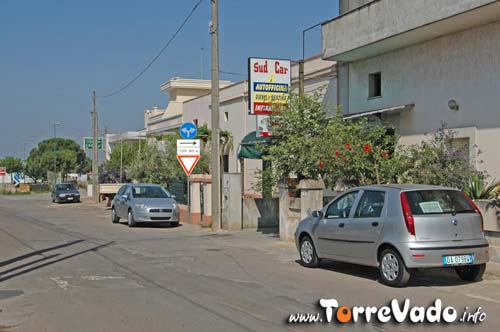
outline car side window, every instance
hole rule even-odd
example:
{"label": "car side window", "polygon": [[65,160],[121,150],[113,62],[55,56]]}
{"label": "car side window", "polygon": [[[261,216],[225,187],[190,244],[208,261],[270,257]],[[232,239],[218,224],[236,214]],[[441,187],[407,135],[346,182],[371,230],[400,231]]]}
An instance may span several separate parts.
{"label": "car side window", "polygon": [[352,207],[357,196],[358,192],[354,191],[355,192],[350,192],[344,195],[335,201],[331,204],[329,206],[326,211],[325,218],[330,219],[335,219],[348,218]]}
{"label": "car side window", "polygon": [[125,195],[130,198],[131,198],[131,193],[130,186],[127,186],[124,191],[123,195]]}
{"label": "car side window", "polygon": [[122,196],[126,187],[127,186],[122,186],[117,193],[118,196]]}
{"label": "car side window", "polygon": [[356,209],[354,217],[357,218],[377,218],[381,216],[384,205],[385,195],[384,191],[365,191],[362,196]]}

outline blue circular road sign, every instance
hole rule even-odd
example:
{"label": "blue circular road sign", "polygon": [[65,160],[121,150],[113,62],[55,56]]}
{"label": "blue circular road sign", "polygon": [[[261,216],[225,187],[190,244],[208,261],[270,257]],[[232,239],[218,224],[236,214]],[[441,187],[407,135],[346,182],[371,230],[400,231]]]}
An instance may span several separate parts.
{"label": "blue circular road sign", "polygon": [[198,131],[196,126],[194,123],[188,122],[186,122],[182,124],[180,128],[180,135],[185,139],[192,139],[196,137]]}

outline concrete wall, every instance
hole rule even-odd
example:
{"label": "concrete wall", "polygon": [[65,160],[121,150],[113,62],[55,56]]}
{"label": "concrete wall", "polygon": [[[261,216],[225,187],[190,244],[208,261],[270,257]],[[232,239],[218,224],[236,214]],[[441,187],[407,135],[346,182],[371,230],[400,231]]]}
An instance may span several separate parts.
{"label": "concrete wall", "polygon": [[279,227],[279,198],[243,198],[243,217],[242,228],[255,228],[258,230],[270,228],[275,228]]}
{"label": "concrete wall", "polygon": [[[411,103],[415,103],[415,109],[385,118],[396,126],[398,133],[402,135],[401,144],[414,143],[424,138],[423,134],[436,131],[444,120],[449,128],[455,128],[478,145],[482,151],[481,158],[485,163],[477,166],[485,169],[495,178],[500,179],[500,155],[496,144],[500,136],[500,105],[497,99],[500,83],[500,23],[493,23],[477,28],[439,38],[383,55],[349,64],[348,79],[341,78],[341,86],[348,84],[348,92],[340,102],[349,104],[349,113],[354,113]],[[382,97],[368,99],[368,74],[379,71],[382,73]],[[459,111],[451,111],[446,104],[451,98],[459,103]]]}
{"label": "concrete wall", "polygon": [[[335,19],[323,25],[323,54],[325,58],[350,51],[397,35],[406,32],[425,26],[488,4],[496,2],[498,0],[441,0],[437,1],[409,0],[379,0],[371,2],[357,10]],[[354,6],[360,1],[351,0]],[[429,36],[433,31],[429,31]]]}

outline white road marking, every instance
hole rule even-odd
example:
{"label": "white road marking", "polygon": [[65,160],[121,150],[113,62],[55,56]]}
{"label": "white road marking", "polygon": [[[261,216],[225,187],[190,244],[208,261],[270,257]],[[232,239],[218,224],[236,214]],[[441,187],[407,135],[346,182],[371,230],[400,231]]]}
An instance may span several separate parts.
{"label": "white road marking", "polygon": [[71,285],[70,285],[68,281],[64,280],[59,277],[50,277],[51,280],[55,282],[58,287],[64,290],[66,290],[70,287],[76,287]]}
{"label": "white road marking", "polygon": [[82,279],[90,281],[96,281],[118,279],[123,279],[126,277],[120,276],[81,276]]}

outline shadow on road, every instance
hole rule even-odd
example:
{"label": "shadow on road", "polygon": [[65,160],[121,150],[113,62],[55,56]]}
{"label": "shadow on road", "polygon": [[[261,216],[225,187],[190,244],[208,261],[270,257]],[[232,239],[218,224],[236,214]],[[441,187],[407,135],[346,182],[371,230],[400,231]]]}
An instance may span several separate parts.
{"label": "shadow on road", "polygon": [[[4,277],[2,275],[6,273],[0,274],[0,282],[3,282],[16,277],[32,272],[44,267],[58,263],[77,256],[90,252],[94,251],[95,252],[101,249],[111,245],[115,242],[113,241],[107,243],[90,248],[61,258],[54,260],[38,265],[32,267]],[[59,256],[61,254],[56,254],[27,264],[23,264],[25,265],[10,270],[15,270],[35,264],[38,262],[42,261]]]}
{"label": "shadow on road", "polygon": [[[175,226],[172,226],[169,222],[163,223],[137,223],[136,221],[136,225],[132,228],[178,228],[184,226],[181,224],[179,224]],[[125,223],[119,222],[120,225],[128,227],[128,225],[125,221]]]}
{"label": "shadow on road", "polygon": [[[425,287],[448,286],[459,286],[469,284],[458,277],[453,269],[436,268],[432,269],[414,270],[407,287]],[[323,259],[320,266],[320,269],[326,270],[356,277],[368,279],[374,281],[379,281],[379,272],[377,268],[358,265]],[[296,259],[295,262],[300,265],[300,260]]]}
{"label": "shadow on road", "polygon": [[40,255],[43,256],[42,254],[46,252],[62,248],[71,246],[85,241],[83,240],[76,240],[74,241],[55,246],[39,250],[34,251],[23,255],[8,259],[2,262],[0,262],[0,267],[2,267],[31,257],[36,255]]}

